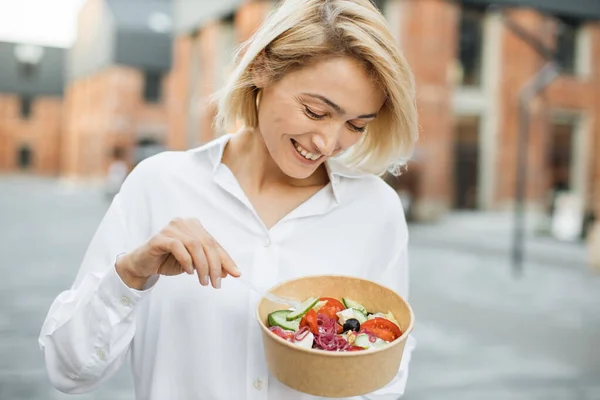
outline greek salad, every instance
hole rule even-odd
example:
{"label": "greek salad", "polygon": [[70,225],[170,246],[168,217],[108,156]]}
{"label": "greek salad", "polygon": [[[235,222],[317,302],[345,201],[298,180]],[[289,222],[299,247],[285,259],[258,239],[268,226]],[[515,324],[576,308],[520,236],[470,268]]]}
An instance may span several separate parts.
{"label": "greek salad", "polygon": [[371,313],[363,306],[357,302],[347,298],[338,299],[327,297],[306,299],[297,309],[275,311],[268,315],[269,330],[274,334],[298,346],[329,351],[362,351],[384,347],[401,336],[402,332],[392,313]]}

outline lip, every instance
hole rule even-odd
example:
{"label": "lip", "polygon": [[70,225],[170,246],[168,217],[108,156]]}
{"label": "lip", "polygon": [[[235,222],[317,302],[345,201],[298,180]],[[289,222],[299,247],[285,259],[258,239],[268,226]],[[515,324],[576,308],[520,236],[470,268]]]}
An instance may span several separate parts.
{"label": "lip", "polygon": [[290,140],[291,149],[299,161],[306,165],[314,165],[318,163],[319,163],[322,158],[322,154],[318,159],[314,160],[311,160],[307,159],[300,154],[298,152],[295,147],[294,143],[294,139]]}

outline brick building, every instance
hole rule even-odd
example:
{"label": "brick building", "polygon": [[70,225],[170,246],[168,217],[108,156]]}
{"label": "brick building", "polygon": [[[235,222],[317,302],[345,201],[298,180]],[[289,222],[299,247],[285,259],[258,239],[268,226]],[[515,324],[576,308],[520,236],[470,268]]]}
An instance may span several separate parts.
{"label": "brick building", "polygon": [[[397,187],[409,186],[415,199],[412,209],[413,217],[422,220],[435,220],[451,209],[507,209],[514,205],[520,92],[546,62],[511,26],[521,28],[549,48],[556,50],[556,60],[561,68],[561,75],[529,104],[530,116],[528,159],[527,204],[530,210],[547,213],[553,190],[568,189],[581,197],[588,212],[599,202],[600,166],[593,154],[600,152],[600,121],[595,118],[600,107],[600,7],[586,1],[527,0],[529,7],[516,7],[524,1],[499,0],[493,1],[475,0],[453,1],[431,0],[379,0],[374,2],[384,13],[416,75],[421,131],[421,139],[408,173],[390,183]],[[177,102],[177,111],[171,115],[170,147],[181,148],[195,146],[215,136],[210,123],[215,110],[207,105],[207,96],[220,86],[228,67],[235,46],[250,35],[274,5],[273,1],[230,0],[206,3],[175,0],[175,34],[173,80],[173,102]]]}
{"label": "brick building", "polygon": [[138,2],[115,0],[88,0],[81,9],[78,21],[77,39],[69,53],[68,76],[65,92],[65,113],[64,124],[65,136],[61,146],[61,175],[68,178],[100,178],[105,175],[107,166],[115,156],[122,157],[132,165],[149,154],[165,147],[168,128],[167,124],[168,72],[171,67],[172,42],[170,34],[171,26],[171,4],[169,0],[157,0]]}
{"label": "brick building", "polygon": [[[400,19],[396,22],[401,28],[400,42],[414,70],[417,80],[422,134],[413,169],[418,174],[416,216],[421,219],[434,219],[450,208],[473,209],[502,209],[512,207],[515,193],[517,146],[519,127],[519,96],[522,89],[545,64],[545,60],[509,26],[523,29],[550,49],[557,50],[556,59],[561,67],[561,75],[529,104],[531,124],[530,129],[527,195],[529,209],[536,211],[547,211],[552,190],[561,188],[571,190],[584,200],[588,209],[592,208],[595,182],[592,172],[597,167],[592,150],[600,135],[600,122],[593,118],[600,106],[600,23],[600,2],[598,9],[576,9],[569,3],[529,1],[539,9],[513,7],[495,11],[482,7],[483,1],[466,1],[462,4],[432,0],[388,2],[387,16]],[[493,3],[512,3],[508,1],[497,1]]]}
{"label": "brick building", "polygon": [[172,76],[172,106],[170,110],[170,120],[169,147],[179,149],[194,147],[213,138],[216,134],[213,130],[212,121],[216,112],[215,106],[208,101],[209,96],[222,85],[230,67],[236,46],[248,38],[260,24],[273,6],[272,1],[251,1],[227,0],[216,2],[192,2],[184,0],[174,0],[175,31]]}
{"label": "brick building", "polygon": [[0,106],[0,172],[19,171],[44,175],[53,175],[58,172],[59,162],[59,149],[62,131],[61,120],[65,57],[65,49],[35,46],[27,44],[0,42]]}

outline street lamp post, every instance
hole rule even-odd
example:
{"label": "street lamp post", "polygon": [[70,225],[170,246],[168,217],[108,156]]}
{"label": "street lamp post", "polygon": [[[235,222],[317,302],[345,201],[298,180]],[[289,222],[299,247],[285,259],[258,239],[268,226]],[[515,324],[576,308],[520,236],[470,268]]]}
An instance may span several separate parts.
{"label": "street lamp post", "polygon": [[556,52],[543,43],[539,38],[533,35],[521,26],[501,12],[499,12],[506,27],[524,42],[530,46],[545,62],[544,66],[521,88],[519,98],[519,127],[517,145],[517,152],[515,196],[514,227],[512,251],[512,268],[515,276],[520,276],[523,271],[524,245],[525,237],[525,211],[528,165],[528,156],[530,121],[529,105],[532,100],[560,75],[560,68],[556,61]]}

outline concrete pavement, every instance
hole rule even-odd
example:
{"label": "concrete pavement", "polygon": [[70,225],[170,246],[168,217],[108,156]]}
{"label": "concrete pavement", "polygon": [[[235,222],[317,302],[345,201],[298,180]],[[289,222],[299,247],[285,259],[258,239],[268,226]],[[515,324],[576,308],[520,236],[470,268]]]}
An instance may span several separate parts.
{"label": "concrete pavement", "polygon": [[600,278],[586,266],[586,250],[583,244],[561,243],[546,237],[537,237],[530,228],[526,244],[526,261],[523,276],[518,279],[513,278],[510,261],[511,215],[459,213],[450,216],[437,225],[411,225],[411,299],[418,321],[415,334],[420,343],[412,371],[407,399],[545,399],[570,400],[600,399]]}
{"label": "concrete pavement", "polygon": [[[510,232],[502,216],[490,214],[454,214],[438,225],[411,225],[411,300],[417,319],[415,334],[419,344],[412,361],[406,400],[448,399],[475,400],[600,400],[600,278],[585,267],[585,247],[577,244],[560,244],[548,239],[530,238],[525,275],[517,281],[511,277],[507,250]],[[54,297],[71,284],[86,247],[107,205],[100,192],[92,186],[85,188],[68,188],[52,180],[27,177],[0,177],[0,284],[0,400],[37,399],[45,400],[84,399],[107,400],[133,399],[130,374],[127,367],[93,394],[66,396],[53,389],[48,382],[37,342],[40,326]]]}

